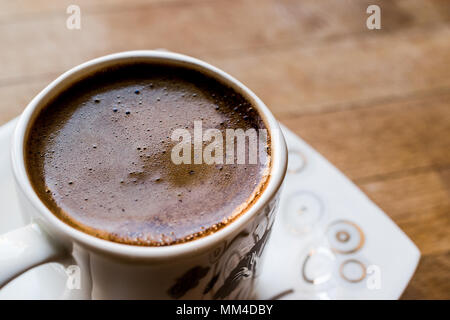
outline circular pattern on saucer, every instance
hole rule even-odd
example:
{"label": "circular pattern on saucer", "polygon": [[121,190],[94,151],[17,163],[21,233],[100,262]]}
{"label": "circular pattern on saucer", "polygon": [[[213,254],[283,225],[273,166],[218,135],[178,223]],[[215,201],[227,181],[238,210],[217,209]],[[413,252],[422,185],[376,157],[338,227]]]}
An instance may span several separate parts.
{"label": "circular pattern on saucer", "polygon": [[324,214],[324,206],[322,200],[312,192],[306,191],[300,191],[290,195],[286,200],[285,205],[283,209],[284,213],[284,222],[286,227],[294,233],[299,234],[303,234],[311,231],[314,227],[322,218]]}
{"label": "circular pattern on saucer", "polygon": [[303,262],[302,269],[302,276],[304,281],[310,284],[319,285],[323,284],[329,281],[332,277],[335,264],[335,256],[328,248],[324,247],[316,247],[318,248],[311,249],[306,256]]}
{"label": "circular pattern on saucer", "polygon": [[341,265],[339,269],[339,273],[342,278],[347,281],[352,283],[356,283],[362,281],[366,276],[366,267],[363,263],[358,260],[354,259],[350,259],[345,261],[341,264]]}
{"label": "circular pattern on saucer", "polygon": [[301,172],[305,168],[306,164],[307,163],[306,158],[300,151],[296,150],[290,150],[288,153],[288,167],[287,172],[293,174],[297,174]]}
{"label": "circular pattern on saucer", "polygon": [[338,253],[344,254],[348,254],[353,253],[357,251],[364,245],[365,239],[364,233],[358,225],[348,220],[338,220],[331,223],[328,227],[326,233],[328,241],[332,250]]}

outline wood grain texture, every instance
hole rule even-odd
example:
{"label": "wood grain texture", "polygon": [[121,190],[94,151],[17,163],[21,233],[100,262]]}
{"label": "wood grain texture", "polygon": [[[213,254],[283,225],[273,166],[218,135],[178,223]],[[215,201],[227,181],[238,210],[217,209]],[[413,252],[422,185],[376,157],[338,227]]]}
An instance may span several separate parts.
{"label": "wood grain texture", "polygon": [[415,299],[419,298],[424,299],[443,299],[450,300],[450,281],[448,281],[448,276],[450,265],[450,251],[445,253],[428,255],[424,255],[421,260],[414,276],[407,289],[402,296],[402,299]]}
{"label": "wood grain texture", "polygon": [[[245,83],[261,97],[278,117],[329,111],[363,106],[376,100],[390,100],[413,94],[430,94],[450,87],[450,54],[450,42],[440,40],[450,37],[450,27],[423,31],[415,30],[402,33],[404,41],[398,41],[397,37],[390,34],[374,38],[364,38],[356,40],[352,38],[304,46],[294,46],[275,48],[267,51],[250,49],[245,53],[235,56],[222,56],[211,53],[200,57],[222,68]],[[16,107],[14,115],[20,113],[24,106],[24,101],[33,98],[37,82],[42,88],[58,75],[70,67],[64,61],[68,64],[73,60],[84,61],[83,57],[40,59],[49,65],[41,63],[33,68],[44,68],[33,75],[22,75],[27,69],[31,70],[36,58],[29,57],[29,66],[22,64],[9,64],[9,72],[4,68],[5,73],[13,74],[14,78],[2,78],[0,73],[0,91],[5,84],[13,88],[7,89],[4,100],[0,102],[0,107],[4,104]],[[16,96],[14,87],[25,90],[23,95]]]}
{"label": "wood grain texture", "polygon": [[[448,187],[450,172],[450,168],[442,171],[431,168],[426,168],[410,172],[402,172],[387,178],[359,184],[363,191],[388,214],[409,237],[415,242],[422,254],[422,258],[415,275],[401,298],[407,299],[423,298],[430,299],[450,299],[450,282],[448,281],[450,264],[450,195]],[[442,174],[448,176],[443,178]]]}
{"label": "wood grain texture", "polygon": [[383,179],[391,174],[432,166],[443,167],[450,165],[450,114],[449,110],[450,92],[446,92],[418,97],[405,98],[393,101],[378,102],[363,108],[352,108],[344,110],[293,117],[280,117],[281,121],[313,146],[348,176],[358,183],[363,182],[367,179]]}
{"label": "wood grain texture", "polygon": [[450,251],[450,234],[448,231],[450,228],[450,200],[448,191],[444,183],[435,169],[426,169],[406,174],[404,173],[381,180],[359,184],[365,193],[386,212],[388,212],[390,216],[400,227],[409,236],[414,239],[422,254],[424,255],[444,253]]}
{"label": "wood grain texture", "polygon": [[[280,120],[325,156],[367,193],[408,235],[419,246],[423,256],[413,280],[403,295],[404,299],[450,298],[450,221],[450,0],[326,0],[322,1],[310,0],[80,0],[76,2],[82,9],[82,30],[72,31],[65,27],[67,7],[73,0],[0,0],[0,125],[17,116],[30,100],[51,81],[68,69],[93,57],[124,50],[164,48],[199,57],[224,69],[245,83],[261,97]],[[365,27],[366,9],[369,4],[378,4],[382,9],[382,30],[370,31]]]}

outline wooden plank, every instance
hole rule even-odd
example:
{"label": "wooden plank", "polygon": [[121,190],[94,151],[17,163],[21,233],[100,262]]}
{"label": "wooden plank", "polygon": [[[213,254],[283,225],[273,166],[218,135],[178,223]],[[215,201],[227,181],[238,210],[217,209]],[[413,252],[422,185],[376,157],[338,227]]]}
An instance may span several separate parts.
{"label": "wooden plank", "polygon": [[[358,40],[336,41],[328,45],[323,44],[290,46],[267,51],[245,50],[223,56],[218,49],[222,44],[231,48],[242,46],[257,47],[284,39],[292,41],[297,35],[301,40],[308,36],[306,30],[311,30],[311,38],[322,32],[324,37],[348,20],[355,21],[346,15],[341,16],[343,11],[355,14],[355,8],[349,6],[350,10],[337,10],[337,18],[314,32],[308,25],[312,23],[299,18],[306,16],[313,20],[324,8],[308,1],[306,6],[298,6],[298,2],[283,1],[279,6],[271,0],[261,1],[257,11],[251,11],[252,2],[242,0],[233,2],[225,8],[223,3],[199,2],[200,13],[186,14],[186,8],[177,3],[178,10],[165,6],[152,8],[150,17],[146,15],[147,11],[132,12],[119,17],[117,12],[97,12],[87,19],[82,31],[69,31],[62,27],[65,16],[59,16],[0,27],[0,40],[8,50],[0,50],[0,61],[4,61],[0,73],[0,85],[16,83],[18,87],[10,86],[0,92],[1,124],[19,114],[25,105],[37,91],[36,81],[40,78],[42,89],[51,79],[48,74],[56,75],[76,64],[99,55],[132,48],[144,48],[162,46],[188,51],[203,50],[207,47],[214,52],[203,54],[204,58],[229,71],[254,89],[269,105],[277,116],[289,113],[317,112],[359,106],[377,97],[394,96],[449,85],[449,68],[448,42],[449,30],[412,31],[406,35],[400,46],[396,36],[372,37],[363,41]],[[199,27],[200,22],[209,20],[213,28],[206,30]],[[192,26],[192,33],[177,32],[182,25]],[[267,20],[273,21],[270,33],[265,26]],[[152,32],[136,32],[137,25]],[[242,15],[249,11],[254,12],[246,21]],[[398,14],[389,13],[394,17],[401,16],[402,10],[397,9]],[[381,55],[383,59],[382,68],[377,58]],[[285,20],[287,12],[294,16]],[[168,20],[167,10],[174,17]],[[32,81],[33,85],[27,86],[27,81]],[[347,31],[356,29],[347,26]],[[433,53],[434,59],[427,59]]]}
{"label": "wooden plank", "polygon": [[398,172],[433,166],[442,167],[450,165],[450,116],[449,108],[450,92],[428,97],[415,98],[387,103],[376,104],[370,107],[295,117],[281,118],[282,122],[308,142],[348,176],[356,181],[373,177],[389,175]]}
{"label": "wooden plank", "polygon": [[447,231],[450,227],[450,191],[448,187],[450,175],[450,169],[441,170],[423,169],[413,173],[406,172],[383,179],[370,182],[362,182],[358,184],[366,194],[386,212],[413,241],[420,249],[422,256],[415,274],[403,295],[401,299],[448,299],[450,295],[450,288],[447,280],[450,268],[450,235]]}
{"label": "wooden plank", "polygon": [[402,299],[443,299],[447,300],[450,299],[450,281],[448,281],[449,277],[450,263],[450,252],[438,255],[430,255],[422,257],[417,270],[412,280],[402,296]]}
{"label": "wooden plank", "polygon": [[445,169],[443,170],[439,170],[437,171],[441,179],[441,180],[447,188],[447,189],[450,193],[450,169]]}
{"label": "wooden plank", "polygon": [[450,193],[446,187],[439,174],[434,170],[426,170],[422,172],[396,176],[372,182],[362,183],[358,184],[366,194],[386,212],[413,241],[419,248],[423,255],[450,252],[450,234],[448,231],[450,227]]}
{"label": "wooden plank", "polygon": [[[311,24],[318,25],[331,18],[336,15],[345,15],[345,20],[358,23],[359,19],[355,19],[355,13],[365,12],[368,5],[375,4],[381,7],[383,14],[383,29],[391,29],[398,26],[406,27],[412,24],[445,21],[450,19],[450,6],[447,0],[391,0],[351,1],[344,1],[338,2],[330,0],[324,0],[320,2],[309,0],[300,1],[284,0],[276,0],[282,6],[286,6],[286,14],[299,16]],[[56,2],[51,0],[0,0],[0,21],[38,17],[43,15],[47,16],[61,14],[69,5],[74,4],[72,0],[60,0]],[[85,12],[122,10],[121,11],[141,9],[145,6],[189,6],[212,0],[130,0],[126,1],[120,0],[79,0],[75,3]],[[262,0],[246,0],[256,6],[265,5]],[[230,3],[237,0],[214,0],[215,2],[222,1]]]}
{"label": "wooden plank", "polygon": [[[246,84],[257,93],[280,118],[292,115],[362,107],[376,100],[382,102],[411,94],[433,94],[450,87],[450,42],[445,40],[450,37],[450,26],[433,30],[405,33],[400,40],[394,35],[358,40],[351,39],[307,47],[296,47],[243,54],[238,56],[212,57],[207,60],[228,71]],[[58,74],[76,63],[85,60],[83,52],[54,55],[55,46],[44,47],[50,57],[39,59],[31,50],[22,54],[20,64],[17,56],[11,51],[0,51],[0,60],[9,61],[0,72],[5,77],[14,73],[14,79],[0,79],[0,86],[13,82],[23,86],[30,78],[34,83],[42,76],[42,87],[51,80],[47,74]],[[0,94],[0,110],[5,110],[1,100],[7,101],[9,107],[14,106],[16,116],[23,108],[23,97],[16,96],[14,86]],[[28,101],[35,93],[34,89],[29,92],[22,91]],[[28,69],[34,72],[48,72],[42,75],[27,74]],[[4,117],[0,120],[9,119]]]}
{"label": "wooden plank", "polygon": [[[365,10],[370,1],[348,1],[344,4],[331,0],[319,4],[315,1],[301,2],[293,0],[262,0],[256,1],[244,0],[222,1],[196,1],[192,6],[187,2],[176,2],[172,5],[155,4],[143,5],[136,4],[130,8],[120,6],[115,9],[87,6],[86,12],[82,11],[82,30],[69,30],[65,27],[66,13],[63,7],[52,14],[29,16],[25,19],[14,18],[0,24],[0,42],[4,46],[0,53],[0,60],[4,64],[0,70],[0,79],[9,78],[21,78],[31,75],[62,71],[91,58],[116,51],[163,47],[172,50],[204,57],[215,57],[225,53],[238,56],[246,52],[247,48],[263,48],[272,45],[299,43],[300,47],[325,39],[335,39],[340,36],[361,33],[368,38],[375,38],[391,30],[407,30],[411,26],[423,30],[422,24],[439,25],[443,20],[430,13],[425,22],[418,19],[419,25],[415,24],[416,15],[410,12],[410,6],[394,4],[390,1],[382,2],[386,12],[385,28],[378,32],[367,30],[365,23],[366,15]],[[270,20],[270,29],[266,26]]]}
{"label": "wooden plank", "polygon": [[43,16],[48,17],[54,15],[64,14],[68,6],[74,4],[78,5],[83,12],[107,11],[120,10],[136,10],[144,6],[167,6],[194,5],[199,2],[212,1],[217,0],[129,0],[125,1],[121,0],[79,0],[75,1],[69,0],[60,0],[56,1],[50,0],[18,0],[12,1],[4,0],[0,0],[0,8],[2,8],[0,15],[0,21],[6,21],[30,19],[38,19]]}
{"label": "wooden plank", "polygon": [[370,38],[350,38],[339,41],[306,47],[302,46],[272,50],[232,59],[211,58],[210,60],[243,81],[261,97],[277,116],[327,111],[361,106],[374,99],[396,98],[419,92],[450,87],[450,28],[446,27],[435,30],[421,30]]}

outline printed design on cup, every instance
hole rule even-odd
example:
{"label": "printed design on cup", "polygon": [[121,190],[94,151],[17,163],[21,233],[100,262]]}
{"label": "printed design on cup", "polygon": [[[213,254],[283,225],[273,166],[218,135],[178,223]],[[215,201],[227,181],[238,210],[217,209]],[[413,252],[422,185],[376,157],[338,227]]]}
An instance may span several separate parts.
{"label": "printed design on cup", "polygon": [[200,284],[204,285],[203,294],[203,298],[222,299],[241,299],[248,298],[252,292],[254,281],[259,276],[262,254],[271,232],[279,197],[278,195],[273,198],[259,218],[256,219],[251,226],[241,232],[229,242],[224,242],[210,253],[209,258],[210,266],[196,266],[190,269],[177,279],[175,283],[167,292],[171,298],[177,299],[181,298],[192,289],[197,288]]}
{"label": "printed design on cup", "polygon": [[201,279],[206,276],[210,269],[209,267],[205,267],[195,266],[189,270],[178,279],[174,286],[169,289],[168,293],[172,298],[179,299],[189,290],[198,286]]}

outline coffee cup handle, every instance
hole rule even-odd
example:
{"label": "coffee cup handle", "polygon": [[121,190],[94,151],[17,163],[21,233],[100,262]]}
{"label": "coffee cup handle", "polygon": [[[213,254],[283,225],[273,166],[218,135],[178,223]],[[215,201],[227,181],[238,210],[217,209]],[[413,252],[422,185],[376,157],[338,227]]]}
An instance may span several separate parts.
{"label": "coffee cup handle", "polygon": [[54,259],[64,256],[66,252],[63,247],[59,245],[36,223],[32,223],[23,227],[11,231],[0,236],[0,289],[10,281],[24,272],[36,266]]}

